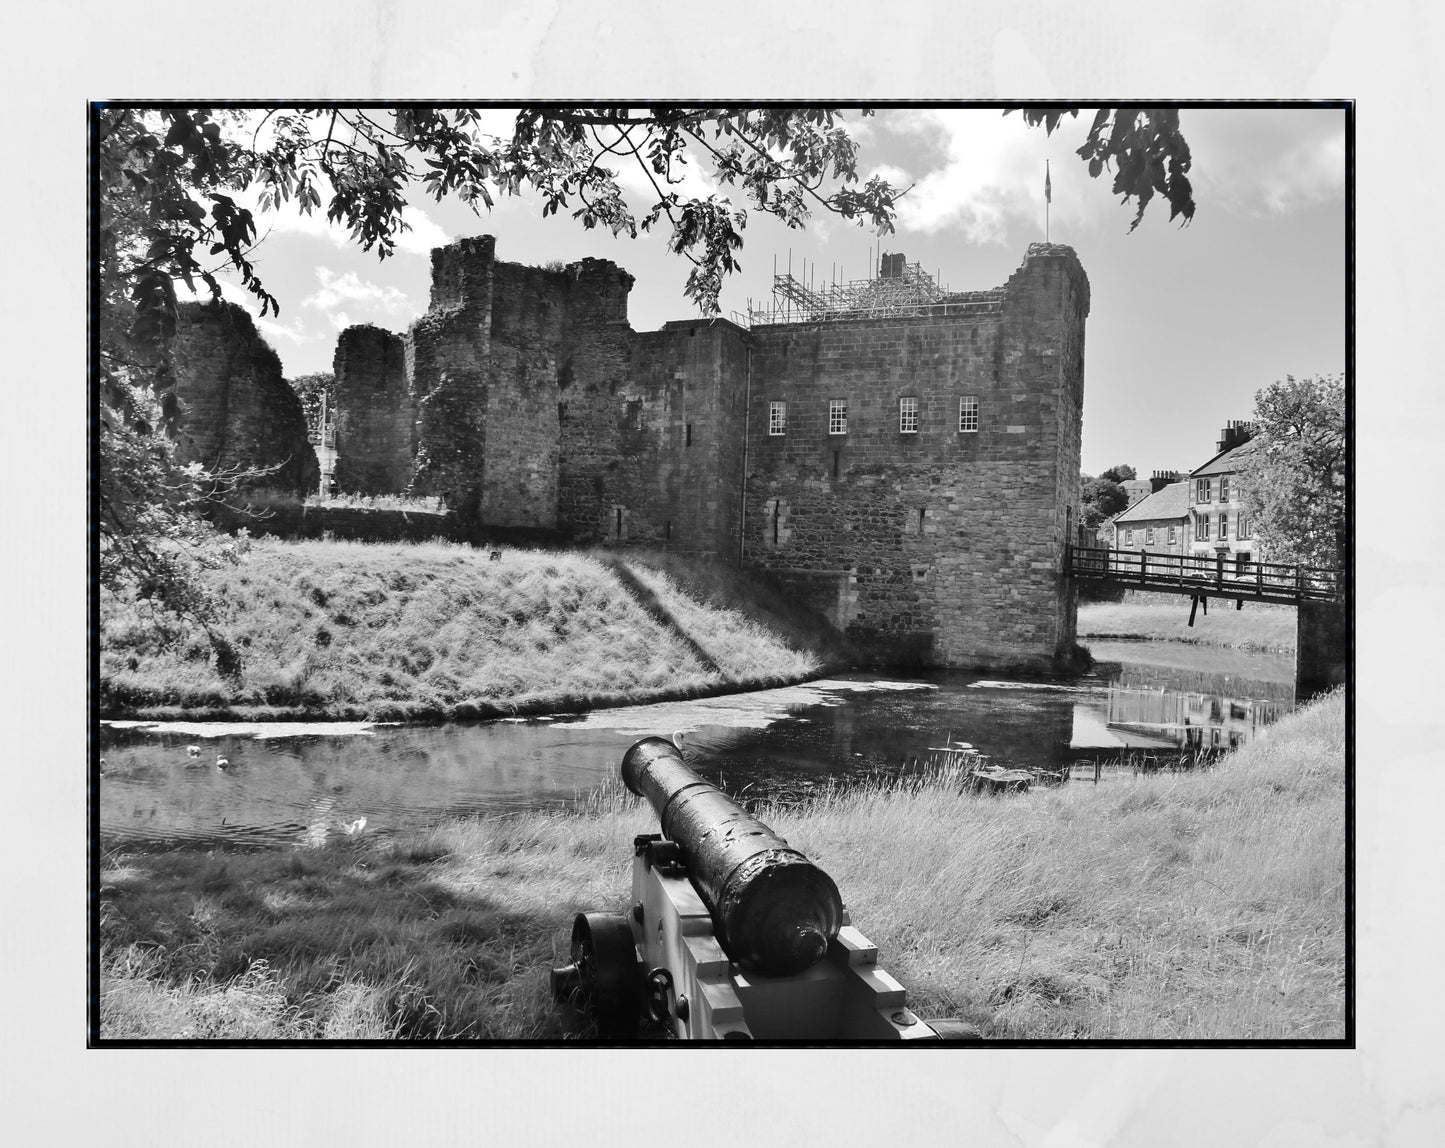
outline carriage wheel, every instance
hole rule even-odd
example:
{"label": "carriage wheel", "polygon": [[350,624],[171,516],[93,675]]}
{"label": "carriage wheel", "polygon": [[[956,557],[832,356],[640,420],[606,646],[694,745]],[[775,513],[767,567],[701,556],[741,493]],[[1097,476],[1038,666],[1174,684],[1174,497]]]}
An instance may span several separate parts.
{"label": "carriage wheel", "polygon": [[[579,1007],[592,1015],[596,1022],[598,1038],[606,1040],[631,1038],[635,1034],[640,1008],[640,967],[637,960],[631,925],[625,916],[600,913],[583,913],[575,918],[572,931],[571,950],[572,964],[564,983],[576,989],[573,995]],[[554,989],[559,979],[554,974]]]}

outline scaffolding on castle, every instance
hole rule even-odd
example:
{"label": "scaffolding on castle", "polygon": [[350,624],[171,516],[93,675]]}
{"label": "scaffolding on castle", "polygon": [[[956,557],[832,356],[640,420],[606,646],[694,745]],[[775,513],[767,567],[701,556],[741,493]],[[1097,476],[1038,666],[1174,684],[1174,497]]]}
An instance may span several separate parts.
{"label": "scaffolding on castle", "polygon": [[783,273],[774,272],[771,301],[766,306],[754,307],[750,299],[746,313],[733,312],[733,320],[745,326],[802,323],[923,315],[941,315],[956,310],[976,310],[994,305],[994,299],[975,296],[953,297],[918,263],[908,263],[902,253],[881,255],[877,275],[864,279],[826,282],[816,287],[809,265],[805,263],[802,278],[795,277],[790,267]]}

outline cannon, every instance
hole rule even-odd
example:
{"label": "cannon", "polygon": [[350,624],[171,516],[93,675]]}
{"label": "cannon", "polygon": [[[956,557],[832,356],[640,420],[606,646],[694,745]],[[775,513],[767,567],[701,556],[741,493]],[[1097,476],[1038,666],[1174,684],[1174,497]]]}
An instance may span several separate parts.
{"label": "cannon", "polygon": [[906,990],[877,963],[877,949],[854,927],[833,878],[686,765],[679,750],[665,738],[647,737],[633,744],[622,758],[621,777],[630,791],[646,799],[658,815],[662,833],[638,835],[633,844],[631,910],[625,914],[578,913],[572,926],[570,964],[551,970],[550,987],[555,999],[572,1001],[594,1018],[600,1040],[626,1041],[645,1031],[689,1040],[929,1041],[979,1038],[976,1028],[957,1020],[922,1021],[907,1007]]}

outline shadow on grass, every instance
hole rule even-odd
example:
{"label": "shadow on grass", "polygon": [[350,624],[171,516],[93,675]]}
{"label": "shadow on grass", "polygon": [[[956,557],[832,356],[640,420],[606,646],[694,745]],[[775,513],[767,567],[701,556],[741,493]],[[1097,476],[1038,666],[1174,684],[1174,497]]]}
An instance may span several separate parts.
{"label": "shadow on grass", "polygon": [[[102,864],[101,903],[102,967],[111,978],[134,977],[139,953],[142,977],[157,987],[207,986],[218,993],[259,967],[267,969],[296,1031],[316,1037],[357,1036],[354,1012],[359,996],[365,999],[363,1037],[397,1040],[557,1040],[577,1033],[581,1021],[570,1009],[554,1006],[547,991],[547,970],[565,957],[566,931],[580,904],[543,904],[514,876],[494,875],[494,890],[475,891],[453,874],[448,849],[421,841],[397,845],[369,840],[287,852],[176,852],[107,856]],[[99,1038],[135,1030],[135,1024],[107,1013],[102,1003]],[[157,1040],[181,1034],[156,1031]]]}

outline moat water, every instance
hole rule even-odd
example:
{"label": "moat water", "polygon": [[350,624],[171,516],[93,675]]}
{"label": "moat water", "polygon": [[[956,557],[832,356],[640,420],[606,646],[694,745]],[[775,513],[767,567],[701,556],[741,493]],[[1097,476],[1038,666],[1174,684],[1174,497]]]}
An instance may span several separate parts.
{"label": "moat water", "polygon": [[623,752],[639,736],[681,734],[692,767],[741,799],[803,800],[818,787],[926,768],[936,747],[964,741],[997,764],[1058,770],[1120,759],[1165,762],[1184,754],[1237,748],[1294,707],[1294,659],[1166,643],[1093,643],[1090,647],[1099,665],[1092,676],[1062,681],[1003,679],[954,672],[913,676],[850,674],[798,686],[704,700],[603,710],[580,716],[441,725],[104,723],[98,738],[107,769],[99,784],[100,829],[105,840],[160,846],[320,843],[364,819],[367,834],[417,828],[451,817],[579,805],[616,774]]}

